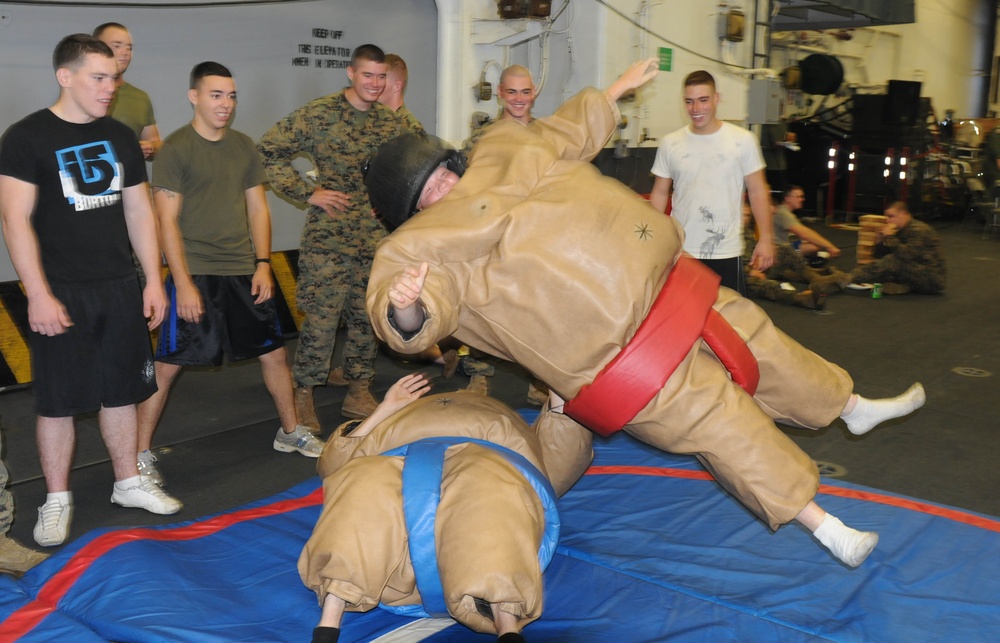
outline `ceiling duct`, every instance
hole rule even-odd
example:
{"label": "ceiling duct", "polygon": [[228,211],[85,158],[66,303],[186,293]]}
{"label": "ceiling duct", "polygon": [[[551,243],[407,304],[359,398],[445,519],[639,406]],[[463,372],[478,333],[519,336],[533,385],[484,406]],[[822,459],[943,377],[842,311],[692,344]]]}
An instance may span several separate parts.
{"label": "ceiling duct", "polygon": [[777,10],[771,23],[772,31],[847,29],[898,24],[909,24],[915,22],[914,0],[774,0]]}

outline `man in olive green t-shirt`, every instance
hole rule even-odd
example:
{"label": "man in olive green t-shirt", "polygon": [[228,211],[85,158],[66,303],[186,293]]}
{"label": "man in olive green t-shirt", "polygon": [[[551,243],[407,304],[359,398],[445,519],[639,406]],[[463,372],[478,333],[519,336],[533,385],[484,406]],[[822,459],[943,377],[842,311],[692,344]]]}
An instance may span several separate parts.
{"label": "man in olive green t-shirt", "polygon": [[118,84],[113,101],[108,111],[108,115],[132,129],[140,142],[144,158],[151,160],[162,144],[156,123],[151,102],[147,93],[128,83],[123,78],[131,62],[133,47],[130,32],[120,23],[108,22],[100,25],[95,29],[92,35],[107,44],[114,52],[119,74]]}
{"label": "man in olive green t-shirt", "polygon": [[162,485],[163,481],[150,450],[151,440],[171,386],[183,365],[221,366],[224,354],[230,362],[258,357],[261,364],[264,383],[275,404],[281,424],[273,442],[274,449],[318,458],[323,444],[298,422],[294,407],[292,383],[274,298],[275,288],[270,266],[271,234],[270,215],[263,186],[265,175],[252,138],[227,127],[236,105],[236,88],[229,69],[215,62],[203,62],[193,68],[188,97],[194,108],[194,120],[168,136],[154,163],[152,184],[162,248],[170,270],[166,288],[171,301],[171,314],[160,331],[156,354],[155,373],[159,391],[138,407],[138,455],[140,474]]}

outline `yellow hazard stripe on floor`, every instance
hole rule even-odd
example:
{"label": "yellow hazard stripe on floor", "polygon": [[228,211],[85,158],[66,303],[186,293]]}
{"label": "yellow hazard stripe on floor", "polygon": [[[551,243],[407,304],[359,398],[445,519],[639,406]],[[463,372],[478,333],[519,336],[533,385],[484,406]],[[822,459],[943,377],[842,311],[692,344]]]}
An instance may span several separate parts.
{"label": "yellow hazard stripe on floor", "polygon": [[271,265],[276,281],[295,323],[296,329],[300,329],[305,315],[297,308],[296,299],[296,281],[295,274],[288,256],[286,252],[276,252],[271,254]]}
{"label": "yellow hazard stripe on floor", "polygon": [[[19,327],[7,309],[4,301],[0,297],[0,360],[14,376],[15,382],[0,382],[0,387],[13,384],[27,384],[32,381],[30,351],[26,340],[28,329]],[[299,310],[296,304],[296,279],[292,264],[287,252],[273,252],[271,265],[276,281],[297,329],[301,327],[304,316]],[[158,329],[154,329],[150,334],[154,351],[157,341]],[[169,270],[164,265],[160,277],[165,279]],[[18,284],[22,293],[24,287]]]}
{"label": "yellow hazard stripe on floor", "polygon": [[[0,299],[0,357],[12,373],[17,384],[25,384],[31,382],[31,366],[30,353],[26,339],[27,329],[21,329],[15,322],[2,299]],[[23,285],[20,290],[23,294]]]}

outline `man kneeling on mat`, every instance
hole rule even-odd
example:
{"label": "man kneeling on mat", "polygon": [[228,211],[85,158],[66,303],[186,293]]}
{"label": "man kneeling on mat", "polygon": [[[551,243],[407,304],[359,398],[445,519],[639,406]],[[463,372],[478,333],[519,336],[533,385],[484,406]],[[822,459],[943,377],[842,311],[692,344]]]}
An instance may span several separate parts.
{"label": "man kneeling on mat", "polygon": [[423,374],[410,374],[394,384],[368,419],[344,423],[329,439],[317,467],[323,480],[324,500],[321,515],[299,559],[298,568],[304,584],[317,593],[323,612],[313,636],[313,643],[337,642],[344,611],[367,611],[378,605],[396,613],[415,616],[452,617],[477,632],[494,633],[505,643],[523,641],[519,630],[542,615],[542,573],[554,550],[560,528],[554,499],[571,485],[591,460],[590,443],[576,439],[578,464],[570,474],[555,471],[550,485],[543,462],[543,441],[514,411],[492,398],[463,391],[424,396],[430,388]]}

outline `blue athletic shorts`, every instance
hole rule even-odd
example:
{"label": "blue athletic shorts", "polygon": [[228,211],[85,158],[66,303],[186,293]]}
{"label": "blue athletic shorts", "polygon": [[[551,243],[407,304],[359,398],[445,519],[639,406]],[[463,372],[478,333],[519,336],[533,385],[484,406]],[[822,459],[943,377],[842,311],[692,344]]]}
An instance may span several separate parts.
{"label": "blue athletic shorts", "polygon": [[188,323],[177,315],[176,288],[171,275],[167,277],[166,288],[170,303],[170,311],[160,330],[156,354],[156,361],[185,366],[220,366],[223,362],[223,355],[232,362],[254,358],[283,347],[282,330],[273,298],[259,305],[254,303],[255,296],[251,295],[252,275],[229,276],[195,275],[191,277],[201,294],[205,313],[199,323]]}

